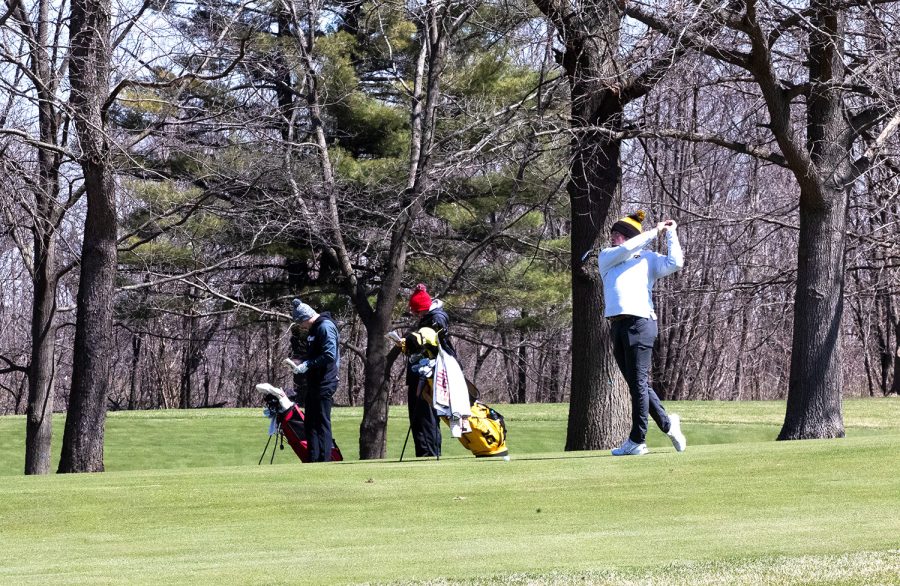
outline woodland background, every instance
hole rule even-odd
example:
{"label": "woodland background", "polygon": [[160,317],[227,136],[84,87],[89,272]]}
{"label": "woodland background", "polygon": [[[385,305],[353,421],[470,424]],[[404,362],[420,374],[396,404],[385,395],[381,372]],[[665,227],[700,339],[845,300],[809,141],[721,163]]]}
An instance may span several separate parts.
{"label": "woodland background", "polygon": [[[797,287],[833,301],[824,347],[841,351],[820,370],[841,396],[900,394],[900,204],[898,198],[900,35],[896,2],[875,1],[563,2],[512,0],[427,0],[413,2],[338,0],[213,1],[5,0],[0,19],[0,414],[29,413],[29,471],[44,471],[53,411],[70,410],[83,389],[97,417],[71,434],[99,437],[102,470],[102,414],[107,410],[258,405],[256,382],[292,385],[281,360],[289,354],[288,313],[293,296],[335,314],[342,337],[342,375],[336,405],[366,405],[360,450],[364,457],[379,457],[379,429],[387,404],[404,401],[402,367],[383,335],[414,323],[404,312],[410,288],[421,281],[447,305],[464,368],[488,402],[562,402],[597,389],[579,378],[584,355],[609,353],[577,328],[596,322],[603,303],[596,293],[580,302],[578,283],[615,218],[641,207],[649,225],[673,217],[687,258],[684,270],[656,284],[660,335],[654,356],[653,385],[663,399],[786,399],[799,343],[819,361],[821,346],[799,340]],[[809,282],[803,270],[830,278],[827,291]],[[594,377],[624,398],[624,389],[609,376]],[[581,192],[602,204],[585,212],[578,199]],[[833,199],[809,195],[831,184]]]}

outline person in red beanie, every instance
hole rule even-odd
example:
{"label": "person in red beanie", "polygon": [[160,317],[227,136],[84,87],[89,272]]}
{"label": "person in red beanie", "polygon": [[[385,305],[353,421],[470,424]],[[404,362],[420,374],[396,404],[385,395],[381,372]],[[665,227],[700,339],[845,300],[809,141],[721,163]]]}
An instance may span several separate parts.
{"label": "person in red beanie", "polygon": [[420,283],[415,288],[409,299],[409,308],[413,315],[418,316],[423,315],[431,309],[432,299],[425,285]]}
{"label": "person in red beanie", "polygon": [[[430,402],[423,399],[420,392],[420,377],[407,368],[406,380],[408,391],[408,405],[411,433],[414,440],[416,457],[439,457],[441,453],[441,434],[438,418]],[[425,327],[430,327],[438,333],[439,342],[443,350],[458,360],[457,354],[450,338],[449,328],[450,328],[449,316],[443,308],[443,302],[430,296],[425,285],[420,283],[416,285],[409,299],[409,312],[418,319],[415,330]]]}

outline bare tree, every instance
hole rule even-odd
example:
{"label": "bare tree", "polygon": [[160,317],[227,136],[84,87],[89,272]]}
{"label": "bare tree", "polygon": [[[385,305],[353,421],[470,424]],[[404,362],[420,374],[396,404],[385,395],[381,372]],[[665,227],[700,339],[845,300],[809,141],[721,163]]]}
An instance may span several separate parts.
{"label": "bare tree", "polygon": [[[17,185],[15,206],[29,210],[25,219],[31,235],[30,243],[22,239],[15,239],[33,283],[30,359],[27,368],[29,389],[26,433],[25,474],[44,474],[50,470],[50,451],[57,370],[55,345],[56,341],[57,283],[69,267],[59,261],[57,246],[60,225],[67,210],[79,200],[84,191],[78,188],[61,189],[64,165],[74,158],[68,147],[70,120],[61,86],[67,72],[69,53],[59,40],[68,32],[63,23],[63,9],[46,0],[40,0],[30,12],[22,2],[8,2],[9,35],[4,35],[3,61],[14,67],[15,74],[5,78],[11,105],[17,101],[23,113],[33,109],[37,114],[34,126],[37,136],[32,138],[29,125],[18,128],[4,128],[1,132],[20,142],[22,157],[4,159],[5,174],[13,180],[9,185]],[[14,43],[27,55],[27,60],[15,60]],[[15,221],[12,208],[5,208],[6,215],[11,224]],[[29,151],[37,155],[33,169],[28,163]]]}
{"label": "bare tree", "polygon": [[110,8],[109,0],[72,0],[70,29],[71,59],[70,67],[71,103],[80,149],[78,161],[82,168],[87,199],[87,209],[82,248],[74,352],[77,358],[74,364],[71,393],[58,472],[94,472],[103,470],[103,450],[107,392],[109,386],[113,336],[113,303],[117,262],[117,236],[116,191],[106,121],[106,103],[108,99],[111,61]]}
{"label": "bare tree", "polygon": [[602,281],[596,266],[596,254],[589,254],[601,246],[619,213],[621,202],[621,154],[625,109],[628,104],[646,95],[686,50],[688,44],[680,38],[652,52],[645,50],[654,42],[629,40],[635,50],[629,52],[623,38],[623,4],[612,0],[603,0],[574,5],[553,0],[534,0],[537,6],[557,30],[563,47],[560,60],[570,85],[570,174],[567,188],[571,204],[572,328],[572,371],[570,406],[566,450],[608,448],[619,443],[627,433],[628,399],[611,352],[609,326],[602,316]]}
{"label": "bare tree", "polygon": [[[666,19],[637,6],[627,8],[628,15],[675,38],[685,38],[705,54],[730,67],[749,73],[768,113],[768,127],[787,168],[792,172],[799,190],[799,238],[790,379],[786,417],[779,439],[843,437],[841,395],[843,390],[841,325],[843,314],[847,207],[853,185],[881,154],[882,147],[896,129],[895,99],[892,88],[867,85],[868,74],[891,59],[889,51],[871,52],[869,57],[846,54],[853,45],[852,4],[815,0],[798,10],[755,0],[730,8],[722,8],[714,17],[727,31],[720,40],[686,31],[676,24],[697,15],[668,14]],[[800,62],[801,47],[807,47],[808,59]],[[866,137],[881,124],[882,129],[876,136]],[[879,6],[865,8],[883,16]],[[847,57],[858,57],[848,68]]]}

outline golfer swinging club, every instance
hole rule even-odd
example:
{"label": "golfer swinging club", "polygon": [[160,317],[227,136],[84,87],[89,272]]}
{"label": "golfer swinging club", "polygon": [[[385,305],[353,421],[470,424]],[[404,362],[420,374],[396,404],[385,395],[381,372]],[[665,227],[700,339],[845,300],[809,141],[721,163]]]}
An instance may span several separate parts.
{"label": "golfer swinging club", "polygon": [[[621,446],[612,450],[613,456],[640,455],[649,453],[645,442],[648,423],[648,412],[660,429],[667,434],[678,452],[684,452],[687,441],[681,430],[679,415],[668,415],[649,383],[652,349],[658,333],[657,320],[652,301],[652,290],[656,280],[675,272],[683,267],[683,254],[676,232],[676,221],[669,220],[662,221],[654,228],[643,233],[641,223],[646,215],[640,210],[619,220],[611,228],[610,238],[612,246],[601,251],[598,257],[599,272],[602,278],[605,303],[604,316],[610,320],[614,357],[628,385],[632,401],[632,424],[630,435]],[[643,250],[662,232],[667,236],[667,255]]]}

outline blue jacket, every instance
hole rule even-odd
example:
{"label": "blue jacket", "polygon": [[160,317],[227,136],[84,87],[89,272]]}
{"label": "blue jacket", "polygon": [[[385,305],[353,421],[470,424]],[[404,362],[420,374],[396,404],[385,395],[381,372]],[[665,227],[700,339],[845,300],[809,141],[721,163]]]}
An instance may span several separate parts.
{"label": "blue jacket", "polygon": [[339,335],[337,327],[329,312],[323,312],[313,324],[308,332],[307,345],[307,363],[308,367],[307,380],[309,391],[316,391],[322,394],[334,393],[337,388],[340,364]]}

